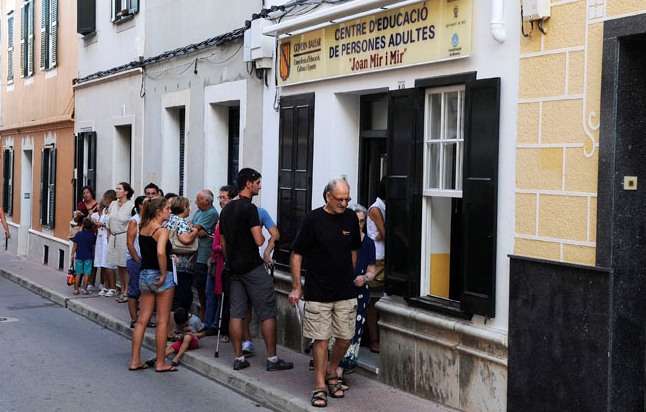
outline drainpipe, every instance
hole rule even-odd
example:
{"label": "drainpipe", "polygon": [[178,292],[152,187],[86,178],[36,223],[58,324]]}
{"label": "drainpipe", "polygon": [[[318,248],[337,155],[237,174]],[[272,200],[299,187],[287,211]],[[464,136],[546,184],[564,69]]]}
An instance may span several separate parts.
{"label": "drainpipe", "polygon": [[504,42],[506,38],[506,34],[504,26],[504,0],[492,0],[492,15],[490,25],[490,31],[493,38],[500,43]]}

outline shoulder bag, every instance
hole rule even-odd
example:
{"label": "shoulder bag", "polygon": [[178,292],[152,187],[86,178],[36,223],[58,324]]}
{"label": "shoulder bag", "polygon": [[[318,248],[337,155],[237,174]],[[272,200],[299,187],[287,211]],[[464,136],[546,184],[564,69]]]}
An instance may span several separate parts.
{"label": "shoulder bag", "polygon": [[170,232],[169,237],[172,246],[171,253],[175,254],[184,255],[196,253],[198,249],[198,238],[196,237],[193,242],[187,245],[181,242],[178,237],[178,233],[179,221],[178,221]]}

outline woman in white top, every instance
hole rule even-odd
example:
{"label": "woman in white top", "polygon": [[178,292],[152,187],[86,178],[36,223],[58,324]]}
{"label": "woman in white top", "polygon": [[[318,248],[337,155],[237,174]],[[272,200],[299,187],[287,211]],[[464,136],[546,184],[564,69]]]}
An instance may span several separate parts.
{"label": "woman in white top", "polygon": [[109,264],[107,259],[108,245],[108,231],[106,226],[109,216],[109,206],[116,198],[115,190],[107,190],[100,201],[99,210],[92,215],[92,219],[97,229],[97,240],[95,246],[95,258],[94,263],[95,267],[100,268],[100,275],[101,279],[100,283],[102,286],[99,295],[102,296],[113,297],[116,293],[115,271],[116,265]]}
{"label": "woman in white top", "polygon": [[108,240],[108,262],[117,265],[117,271],[121,286],[121,293],[117,299],[118,302],[123,303],[127,302],[128,282],[128,275],[126,261],[127,241],[127,229],[134,203],[131,199],[134,191],[128,182],[120,182],[115,189],[117,200],[110,205],[109,212],[110,216],[107,223],[107,228],[109,229]]}
{"label": "woman in white top", "polygon": [[370,347],[371,352],[380,353],[379,339],[378,314],[376,307],[376,303],[384,295],[385,247],[385,220],[386,206],[384,201],[385,195],[385,178],[379,184],[378,196],[375,202],[369,207],[367,223],[367,233],[370,238],[374,240],[376,254],[375,273],[375,279],[369,283],[371,294],[371,298],[367,318],[367,324],[371,342]]}

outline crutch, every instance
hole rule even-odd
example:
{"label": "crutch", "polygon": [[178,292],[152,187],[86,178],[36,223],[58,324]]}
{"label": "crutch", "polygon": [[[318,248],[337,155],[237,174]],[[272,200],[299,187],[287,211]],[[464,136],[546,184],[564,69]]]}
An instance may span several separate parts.
{"label": "crutch", "polygon": [[216,358],[220,357],[219,356],[219,348],[221,331],[224,306],[225,292],[223,287],[221,298],[219,314],[218,325],[218,330],[216,348],[214,356]]}

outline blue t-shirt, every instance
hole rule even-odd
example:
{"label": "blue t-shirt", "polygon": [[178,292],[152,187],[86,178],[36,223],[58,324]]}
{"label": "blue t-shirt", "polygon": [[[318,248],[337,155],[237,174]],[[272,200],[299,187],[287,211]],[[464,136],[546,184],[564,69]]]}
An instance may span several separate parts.
{"label": "blue t-shirt", "polygon": [[211,236],[198,237],[198,242],[197,263],[201,263],[206,264],[210,256],[213,242],[213,235],[216,224],[219,218],[219,215],[216,209],[212,205],[204,211],[200,210],[196,212],[192,220],[193,225],[198,224]]}
{"label": "blue t-shirt", "polygon": [[268,230],[276,226],[275,222],[274,222],[269,213],[267,210],[261,207],[257,207],[260,220],[261,226],[265,227]]}
{"label": "blue t-shirt", "polygon": [[94,247],[96,240],[96,235],[91,231],[85,230],[81,230],[77,232],[72,240],[77,246],[76,252],[75,259],[80,260],[92,260],[94,257]]}

